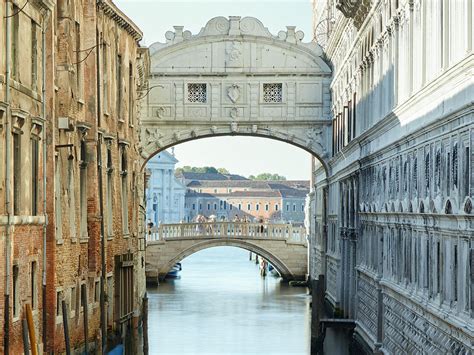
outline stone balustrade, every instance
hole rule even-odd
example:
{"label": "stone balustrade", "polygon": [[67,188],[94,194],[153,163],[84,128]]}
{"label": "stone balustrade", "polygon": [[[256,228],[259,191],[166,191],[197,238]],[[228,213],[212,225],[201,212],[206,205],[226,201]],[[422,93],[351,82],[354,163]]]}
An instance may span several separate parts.
{"label": "stone balustrade", "polygon": [[259,223],[237,222],[207,222],[205,223],[190,223],[162,224],[158,227],[149,229],[147,237],[147,242],[161,241],[179,238],[235,238],[250,239],[254,238],[275,239],[284,239],[291,243],[307,244],[305,227],[299,227],[288,224],[273,224]]}

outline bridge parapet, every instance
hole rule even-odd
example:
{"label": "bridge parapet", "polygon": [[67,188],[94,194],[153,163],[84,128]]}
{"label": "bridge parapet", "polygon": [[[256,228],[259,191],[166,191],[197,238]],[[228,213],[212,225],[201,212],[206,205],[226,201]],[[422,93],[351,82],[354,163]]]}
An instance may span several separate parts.
{"label": "bridge parapet", "polygon": [[190,238],[194,239],[203,238],[227,238],[250,239],[275,239],[284,240],[288,243],[302,244],[307,245],[306,230],[304,227],[298,227],[291,224],[275,224],[259,223],[237,222],[207,222],[205,223],[190,223],[162,224],[158,227],[150,230],[147,237],[147,242],[151,242],[162,241],[179,238]]}

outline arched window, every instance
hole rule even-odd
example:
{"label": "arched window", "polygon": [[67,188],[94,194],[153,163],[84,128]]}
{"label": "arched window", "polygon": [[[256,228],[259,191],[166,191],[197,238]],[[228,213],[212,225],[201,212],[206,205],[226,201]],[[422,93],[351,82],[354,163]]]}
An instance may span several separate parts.
{"label": "arched window", "polygon": [[458,146],[456,142],[453,147],[452,156],[452,174],[453,184],[453,188],[457,189],[458,187]]}
{"label": "arched window", "polygon": [[400,187],[400,166],[398,158],[396,162],[395,173],[395,190],[398,194]]}
{"label": "arched window", "polygon": [[413,187],[414,191],[417,191],[418,185],[418,174],[417,161],[417,157],[415,156],[413,160],[413,168],[412,173]]}
{"label": "arched window", "polygon": [[120,160],[121,164],[120,169],[121,169],[120,173],[121,179],[121,191],[122,213],[122,230],[124,235],[129,235],[129,219],[128,196],[129,189],[128,182],[128,174],[127,170],[128,166],[126,146],[127,145],[123,144],[120,150]]}
{"label": "arched window", "polygon": [[445,208],[445,214],[451,214],[453,213],[452,209],[452,205],[449,199],[446,203]]}
{"label": "arched window", "polygon": [[464,207],[464,212],[467,214],[471,214],[472,212],[472,203],[471,199],[467,199],[467,200]]}
{"label": "arched window", "polygon": [[425,171],[424,173],[425,177],[425,181],[426,195],[430,194],[429,193],[430,185],[430,156],[429,151],[425,156]]}
{"label": "arched window", "polygon": [[408,175],[408,160],[404,162],[403,173],[403,184],[404,192],[407,192],[408,190],[408,183],[409,180]]}
{"label": "arched window", "polygon": [[439,148],[436,152],[435,161],[435,182],[437,190],[439,191],[440,187],[441,179],[441,152]]}

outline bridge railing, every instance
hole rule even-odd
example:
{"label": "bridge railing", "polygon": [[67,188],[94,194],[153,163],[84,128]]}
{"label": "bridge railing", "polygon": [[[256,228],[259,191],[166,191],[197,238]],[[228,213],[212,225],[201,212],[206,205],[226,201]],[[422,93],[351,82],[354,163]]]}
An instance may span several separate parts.
{"label": "bridge railing", "polygon": [[228,237],[253,238],[285,239],[290,242],[306,244],[306,231],[304,227],[297,227],[290,224],[273,224],[259,223],[237,222],[208,222],[204,223],[190,223],[162,224],[158,227],[152,228],[148,231],[147,241],[157,241],[176,238],[190,238],[220,237],[224,238]]}

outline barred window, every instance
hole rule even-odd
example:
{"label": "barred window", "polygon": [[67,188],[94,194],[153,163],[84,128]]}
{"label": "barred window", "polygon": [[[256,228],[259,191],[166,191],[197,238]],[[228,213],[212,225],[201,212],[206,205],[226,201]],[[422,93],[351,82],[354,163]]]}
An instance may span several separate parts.
{"label": "barred window", "polygon": [[263,101],[266,103],[281,103],[282,101],[282,83],[265,83],[267,84],[263,84]]}
{"label": "barred window", "polygon": [[188,85],[188,101],[194,103],[206,103],[207,101],[207,85],[205,84],[195,83],[191,83],[189,84]]}

